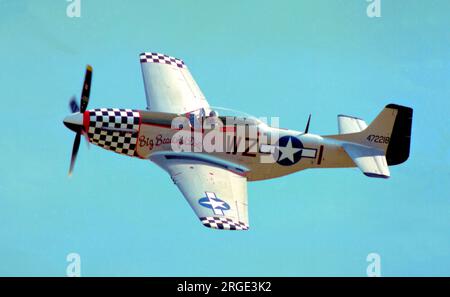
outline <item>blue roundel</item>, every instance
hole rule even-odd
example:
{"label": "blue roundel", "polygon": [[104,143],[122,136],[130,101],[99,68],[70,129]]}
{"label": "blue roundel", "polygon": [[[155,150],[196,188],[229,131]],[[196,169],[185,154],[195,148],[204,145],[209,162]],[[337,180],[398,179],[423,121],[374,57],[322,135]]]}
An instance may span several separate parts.
{"label": "blue roundel", "polygon": [[290,166],[295,164],[301,160],[302,154],[303,145],[301,141],[297,138],[292,136],[284,136],[279,139],[277,151],[278,151],[278,156],[277,163],[283,166]]}
{"label": "blue roundel", "polygon": [[229,204],[217,197],[215,193],[210,192],[206,192],[206,197],[200,198],[197,202],[202,206],[208,208],[212,210],[214,214],[219,215],[224,215],[224,211],[229,210],[230,210],[230,208]]}

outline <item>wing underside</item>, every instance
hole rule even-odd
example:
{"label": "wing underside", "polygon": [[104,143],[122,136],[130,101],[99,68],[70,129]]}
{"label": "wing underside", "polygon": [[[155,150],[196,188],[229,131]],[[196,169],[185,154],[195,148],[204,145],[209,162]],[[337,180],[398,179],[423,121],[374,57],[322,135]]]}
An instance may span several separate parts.
{"label": "wing underside", "polygon": [[156,154],[149,158],[169,173],[172,179],[188,202],[204,226],[215,229],[236,230],[246,230],[249,228],[247,194],[247,180],[245,176],[236,173],[216,163],[200,159],[187,158],[182,154],[171,153],[170,155],[162,154]]}

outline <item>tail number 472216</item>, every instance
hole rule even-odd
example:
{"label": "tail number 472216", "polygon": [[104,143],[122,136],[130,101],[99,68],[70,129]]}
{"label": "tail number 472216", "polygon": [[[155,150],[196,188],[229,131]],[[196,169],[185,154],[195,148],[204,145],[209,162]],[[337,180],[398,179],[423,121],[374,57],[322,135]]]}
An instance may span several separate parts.
{"label": "tail number 472216", "polygon": [[370,135],[366,137],[369,142],[380,143],[388,144],[390,140],[390,137],[384,136],[374,135]]}

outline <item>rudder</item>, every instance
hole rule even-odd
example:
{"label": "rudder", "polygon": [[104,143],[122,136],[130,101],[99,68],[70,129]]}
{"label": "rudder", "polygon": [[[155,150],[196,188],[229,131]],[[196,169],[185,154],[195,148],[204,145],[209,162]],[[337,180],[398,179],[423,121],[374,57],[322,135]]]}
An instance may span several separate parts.
{"label": "rudder", "polygon": [[388,147],[386,153],[386,157],[388,165],[397,165],[402,163],[406,161],[409,157],[410,151],[411,135],[412,125],[413,109],[411,108],[394,104],[390,104],[386,107],[397,109],[397,115],[391,135]]}

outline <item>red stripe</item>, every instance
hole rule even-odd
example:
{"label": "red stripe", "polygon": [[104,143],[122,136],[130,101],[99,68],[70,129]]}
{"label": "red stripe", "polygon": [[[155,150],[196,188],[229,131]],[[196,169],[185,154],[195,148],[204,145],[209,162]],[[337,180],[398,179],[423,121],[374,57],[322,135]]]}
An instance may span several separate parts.
{"label": "red stripe", "polygon": [[86,135],[87,140],[90,141],[89,138],[88,133],[90,122],[90,114],[89,110],[86,110],[83,114],[83,124]]}
{"label": "red stripe", "polygon": [[221,132],[236,132],[236,127],[234,126],[224,126],[221,128]]}
{"label": "red stripe", "polygon": [[142,124],[142,120],[141,113],[142,112],[138,111],[139,115],[139,123],[137,135],[135,148],[135,152],[136,156],[142,159],[146,159],[145,158],[139,155],[138,148],[139,139],[141,126]]}
{"label": "red stripe", "polygon": [[323,151],[324,147],[325,146],[321,145],[319,150],[318,163],[316,164],[320,165],[322,160]]}

